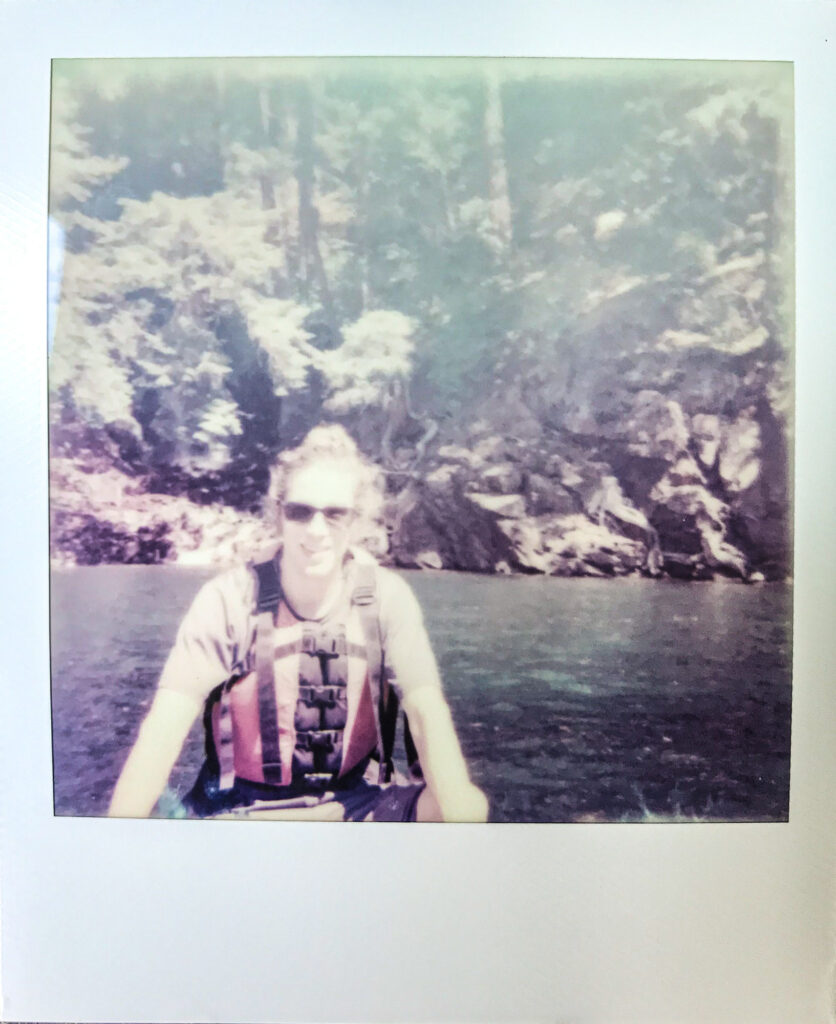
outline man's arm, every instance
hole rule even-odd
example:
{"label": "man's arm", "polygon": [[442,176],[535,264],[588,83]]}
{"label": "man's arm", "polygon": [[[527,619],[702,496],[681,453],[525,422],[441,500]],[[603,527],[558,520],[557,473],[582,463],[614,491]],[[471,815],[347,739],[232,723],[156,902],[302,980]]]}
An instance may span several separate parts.
{"label": "man's arm", "polygon": [[190,729],[212,688],[232,675],[239,638],[247,636],[248,610],[253,604],[253,578],[247,567],[240,567],[211,580],[200,589],[179,628],[176,641],[164,665],[155,697],[116,786],[109,810],[110,816],[145,817],[149,815],[164,788]]}
{"label": "man's arm", "polygon": [[433,686],[423,686],[415,689],[405,696],[403,704],[424,776],[430,800],[423,800],[424,808],[419,801],[419,820],[436,820],[466,822],[486,822],[488,814],[488,799],[471,781],[455,730],[449,707],[440,689]]}
{"label": "man's arm", "polygon": [[193,696],[163,688],[158,690],[123,769],[114,792],[108,814],[113,817],[148,817],[166,784],[186,738],[200,710],[200,704]]}

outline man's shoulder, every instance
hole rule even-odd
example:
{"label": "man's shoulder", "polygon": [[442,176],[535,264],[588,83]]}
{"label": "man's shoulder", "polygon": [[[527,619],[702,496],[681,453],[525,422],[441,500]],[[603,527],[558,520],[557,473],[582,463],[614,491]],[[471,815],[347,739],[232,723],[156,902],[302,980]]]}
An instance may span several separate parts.
{"label": "man's shoulder", "polygon": [[355,579],[362,577],[372,578],[379,597],[394,598],[405,593],[411,594],[411,589],[404,579],[395,571],[382,565],[368,552],[361,548],[351,548],[350,572]]}
{"label": "man's shoulder", "polygon": [[370,564],[374,576],[378,613],[384,625],[403,620],[411,620],[416,616],[420,617],[420,608],[416,597],[409,583],[397,571],[381,565],[371,558],[371,561],[359,564]]}
{"label": "man's shoulder", "polygon": [[248,608],[255,600],[256,578],[252,562],[243,562],[224,569],[213,576],[202,586],[201,593],[207,598],[220,598],[225,605],[240,604]]}

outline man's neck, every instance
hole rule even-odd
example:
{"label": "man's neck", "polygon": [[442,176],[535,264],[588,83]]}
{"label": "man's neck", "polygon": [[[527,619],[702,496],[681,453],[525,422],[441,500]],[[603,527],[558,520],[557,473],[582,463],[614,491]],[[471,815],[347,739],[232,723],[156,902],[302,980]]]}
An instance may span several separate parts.
{"label": "man's neck", "polygon": [[324,618],[331,611],[338,601],[344,584],[343,573],[339,570],[327,577],[310,579],[296,576],[289,577],[282,566],[281,579],[282,590],[291,609],[301,618],[316,620]]}

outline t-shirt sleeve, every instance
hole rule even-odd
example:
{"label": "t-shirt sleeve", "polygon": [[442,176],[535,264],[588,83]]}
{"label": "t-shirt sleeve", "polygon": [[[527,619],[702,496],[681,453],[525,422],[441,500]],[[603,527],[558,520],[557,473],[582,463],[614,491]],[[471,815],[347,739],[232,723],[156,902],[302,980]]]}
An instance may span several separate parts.
{"label": "t-shirt sleeve", "polygon": [[400,698],[420,687],[429,685],[441,689],[441,680],[437,664],[424,623],[421,607],[410,586],[400,577],[390,570],[379,569],[380,617],[387,673]]}
{"label": "t-shirt sleeve", "polygon": [[161,674],[159,687],[190,695],[202,702],[213,688],[241,670],[247,648],[248,600],[252,601],[252,587],[248,571],[243,567],[215,578],[204,585],[198,593],[180,625],[175,642]]}

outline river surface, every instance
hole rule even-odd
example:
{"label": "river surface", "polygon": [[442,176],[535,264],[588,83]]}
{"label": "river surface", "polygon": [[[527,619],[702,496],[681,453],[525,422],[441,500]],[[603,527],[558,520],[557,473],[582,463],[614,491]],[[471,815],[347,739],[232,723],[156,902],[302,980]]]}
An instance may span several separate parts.
{"label": "river surface", "polygon": [[[791,680],[791,590],[789,586],[489,576],[404,572],[421,601],[465,754],[475,781],[490,795],[492,821],[786,820],[789,796]],[[102,566],[56,571],[52,579],[52,686],[55,811],[63,815],[104,815],[115,781],[153,695],[156,681],[180,619],[209,571],[168,566]],[[197,723],[170,778],[173,792],[185,794],[197,774],[203,755],[202,727]]]}

